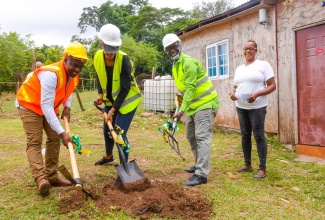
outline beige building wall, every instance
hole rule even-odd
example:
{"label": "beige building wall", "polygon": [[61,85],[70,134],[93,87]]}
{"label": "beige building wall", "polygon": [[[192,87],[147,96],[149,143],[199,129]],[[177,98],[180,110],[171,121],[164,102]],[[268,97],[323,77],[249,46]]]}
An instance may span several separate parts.
{"label": "beige building wall", "polygon": [[[225,21],[217,22],[213,24],[209,24],[207,28],[202,28],[197,31],[192,33],[188,33],[181,37],[184,52],[196,58],[202,62],[204,67],[206,67],[206,46],[224,40],[228,40],[229,50],[229,78],[213,80],[214,86],[218,93],[220,101],[220,108],[217,116],[215,120],[217,126],[240,130],[234,103],[229,97],[229,93],[233,87],[234,72],[237,67],[245,62],[242,49],[247,40],[253,39],[257,42],[259,51],[257,54],[257,59],[269,61],[276,75],[276,43],[275,39],[274,6],[265,6],[267,9],[267,16],[271,22],[269,26],[260,25],[259,20],[259,15],[258,10],[261,6],[252,9],[250,13],[246,12],[233,18],[229,18]],[[278,133],[278,104],[277,91],[267,97],[269,97],[269,103],[266,121],[266,132]]]}

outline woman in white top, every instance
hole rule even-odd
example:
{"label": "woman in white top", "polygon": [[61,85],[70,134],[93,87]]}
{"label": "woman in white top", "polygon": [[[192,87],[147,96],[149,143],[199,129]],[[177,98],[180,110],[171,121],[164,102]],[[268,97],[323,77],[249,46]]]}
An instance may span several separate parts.
{"label": "woman in white top", "polygon": [[256,42],[253,40],[248,40],[243,49],[243,52],[246,62],[236,69],[234,79],[234,88],[230,93],[230,97],[235,103],[239,121],[242,138],[242,149],[243,149],[245,165],[236,171],[239,172],[244,172],[253,171],[251,164],[251,152],[252,148],[251,135],[253,132],[257,147],[260,162],[258,173],[253,176],[255,178],[264,178],[266,174],[267,143],[265,138],[264,127],[267,105],[268,104],[267,95],[276,90],[275,75],[269,63],[265,61],[257,60],[255,56],[258,50]]}

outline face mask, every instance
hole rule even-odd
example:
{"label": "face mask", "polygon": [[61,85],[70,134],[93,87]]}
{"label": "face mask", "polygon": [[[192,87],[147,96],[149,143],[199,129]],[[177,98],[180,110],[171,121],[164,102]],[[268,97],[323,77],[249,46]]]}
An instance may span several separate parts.
{"label": "face mask", "polygon": [[176,41],[178,42],[176,42],[173,44],[165,48],[165,51],[174,61],[178,59],[181,51],[181,46],[180,42]]}

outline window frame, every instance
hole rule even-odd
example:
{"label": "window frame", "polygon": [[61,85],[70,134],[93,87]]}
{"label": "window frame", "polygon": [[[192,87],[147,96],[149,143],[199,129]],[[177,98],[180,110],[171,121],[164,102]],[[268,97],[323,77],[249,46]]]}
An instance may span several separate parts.
{"label": "window frame", "polygon": [[[219,41],[217,42],[206,46],[206,71],[208,76],[211,80],[228,79],[229,77],[229,43],[228,39],[224,39],[226,40]],[[227,52],[226,57],[228,62],[227,65],[227,74],[225,75],[220,75],[219,71],[220,73],[219,67],[220,69],[219,56],[220,56],[218,53],[218,46],[222,45],[225,44],[226,44]],[[208,53],[208,49],[213,48],[214,46],[216,53],[216,60],[215,58],[216,66],[216,76],[210,76],[209,73],[209,66],[208,59],[209,61]]]}

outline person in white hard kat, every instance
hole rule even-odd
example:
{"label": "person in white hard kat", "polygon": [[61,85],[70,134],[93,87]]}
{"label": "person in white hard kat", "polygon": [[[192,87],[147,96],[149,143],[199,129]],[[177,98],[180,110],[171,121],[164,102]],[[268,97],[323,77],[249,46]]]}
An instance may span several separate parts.
{"label": "person in white hard kat", "polygon": [[208,78],[205,70],[200,61],[182,52],[182,45],[181,40],[175,33],[169,33],[164,36],[162,42],[165,52],[173,59],[172,76],[179,91],[183,96],[183,100],[178,111],[173,115],[173,119],[177,118],[178,122],[185,113],[186,115],[185,124],[186,130],[186,137],[189,143],[193,155],[194,165],[184,169],[184,171],[193,174],[188,180],[182,183],[187,186],[195,186],[207,183],[210,172],[210,152],[211,146],[213,121],[217,113],[219,106],[219,100],[217,92],[214,88],[212,81]]}
{"label": "person in white hard kat", "polygon": [[236,109],[240,126],[240,130],[242,138],[241,142],[244,156],[244,166],[238,169],[237,172],[249,172],[253,171],[251,157],[252,145],[251,138],[252,132],[253,132],[257,147],[259,159],[259,165],[258,172],[252,177],[260,179],[266,176],[267,145],[265,135],[265,120],[268,102],[267,95],[276,90],[275,76],[271,66],[267,61],[263,61],[256,59],[256,54],[258,51],[257,43],[253,40],[248,40],[244,46],[243,51],[245,59],[245,63],[241,65],[236,69],[234,79],[234,85],[233,90],[229,93],[231,100],[235,101]]}
{"label": "person in white hard kat", "polygon": [[[86,50],[83,45],[77,42],[71,42],[65,49],[61,61],[47,65],[37,69],[31,75],[29,79],[24,81],[17,93],[18,109],[19,113],[27,139],[27,143],[26,152],[33,179],[35,180],[40,196],[47,196],[51,187],[60,186],[68,186],[72,185],[70,181],[63,179],[58,176],[57,169],[59,161],[60,145],[60,138],[64,144],[68,149],[68,143],[72,141],[71,137],[63,128],[60,123],[59,118],[60,106],[63,105],[64,107],[61,114],[61,119],[65,116],[70,122],[70,108],[72,100],[72,94],[79,83],[79,75],[87,59],[88,59]],[[45,159],[43,162],[43,157],[41,152],[43,129],[47,135],[46,146]]]}

